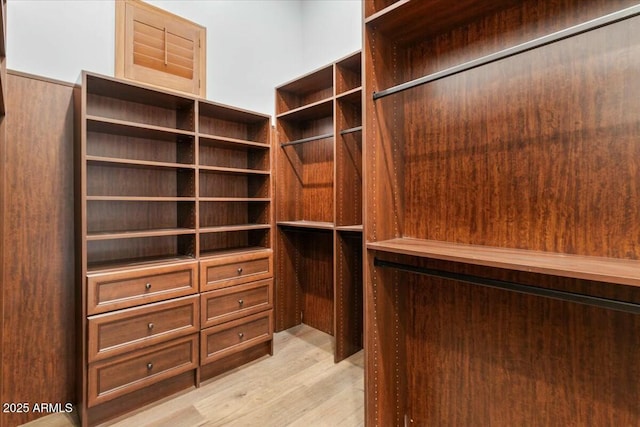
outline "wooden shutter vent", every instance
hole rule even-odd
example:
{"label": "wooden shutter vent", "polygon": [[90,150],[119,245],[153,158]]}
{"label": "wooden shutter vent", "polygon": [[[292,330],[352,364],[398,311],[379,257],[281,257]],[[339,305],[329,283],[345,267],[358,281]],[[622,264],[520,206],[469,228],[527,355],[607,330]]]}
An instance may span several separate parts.
{"label": "wooden shutter vent", "polygon": [[205,51],[206,28],[138,0],[121,0],[116,2],[116,76],[176,90],[196,94],[202,97],[206,95],[204,78],[206,74]]}

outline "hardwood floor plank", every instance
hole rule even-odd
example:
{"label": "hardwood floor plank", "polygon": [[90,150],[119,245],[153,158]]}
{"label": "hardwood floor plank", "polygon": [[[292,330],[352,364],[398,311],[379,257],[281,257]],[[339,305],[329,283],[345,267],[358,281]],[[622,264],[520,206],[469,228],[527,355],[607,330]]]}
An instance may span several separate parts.
{"label": "hardwood floor plank", "polygon": [[[363,377],[364,357],[362,351],[337,364],[333,363],[333,337],[303,324],[274,335],[274,356],[263,358],[203,383],[200,388],[184,392],[103,424],[102,427],[169,427],[271,426],[275,427],[294,426],[299,427],[322,426],[358,427],[364,425],[364,390]],[[65,414],[55,414],[26,425],[30,427],[69,427],[75,425],[72,417]]]}

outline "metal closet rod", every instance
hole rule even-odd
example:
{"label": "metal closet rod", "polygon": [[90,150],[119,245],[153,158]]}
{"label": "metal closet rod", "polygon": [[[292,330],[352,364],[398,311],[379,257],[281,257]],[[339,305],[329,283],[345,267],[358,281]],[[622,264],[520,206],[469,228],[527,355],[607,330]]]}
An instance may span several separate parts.
{"label": "metal closet rod", "polygon": [[543,297],[613,310],[634,314],[640,314],[640,304],[633,303],[599,297],[583,294],[551,289],[530,285],[526,285],[505,281],[486,278],[473,275],[449,272],[445,271],[414,266],[406,264],[389,261],[381,260],[376,257],[374,260],[374,266],[378,267],[387,268],[434,277],[442,278],[476,285]]}
{"label": "metal closet rod", "polygon": [[358,132],[363,130],[362,126],[358,126],[356,127],[355,127],[347,129],[340,131],[341,136],[342,135]]}
{"label": "metal closet rod", "polygon": [[279,145],[282,147],[293,145],[301,144],[318,140],[330,138],[334,137],[333,133],[328,133],[330,134],[326,134],[295,140],[290,142],[282,143]]}
{"label": "metal closet rod", "polygon": [[636,5],[559,31],[547,35],[503,50],[441,71],[373,93],[373,99],[375,100],[407,90],[421,85],[441,79],[506,58],[569,38],[608,25],[636,16],[640,14],[640,5]]}

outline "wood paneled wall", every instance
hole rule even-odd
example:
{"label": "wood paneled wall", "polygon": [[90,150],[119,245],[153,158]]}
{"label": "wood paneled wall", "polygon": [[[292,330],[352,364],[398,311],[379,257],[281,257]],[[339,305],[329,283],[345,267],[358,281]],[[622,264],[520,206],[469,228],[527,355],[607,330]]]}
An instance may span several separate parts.
{"label": "wood paneled wall", "polygon": [[[73,179],[73,119],[72,86],[11,72],[7,82],[7,114],[3,121],[6,129],[4,216],[2,240],[5,249],[2,264],[3,271],[2,364],[1,401],[30,404],[75,402],[74,244]],[[15,426],[44,415],[31,410],[26,413],[2,413],[0,424],[4,427]]]}

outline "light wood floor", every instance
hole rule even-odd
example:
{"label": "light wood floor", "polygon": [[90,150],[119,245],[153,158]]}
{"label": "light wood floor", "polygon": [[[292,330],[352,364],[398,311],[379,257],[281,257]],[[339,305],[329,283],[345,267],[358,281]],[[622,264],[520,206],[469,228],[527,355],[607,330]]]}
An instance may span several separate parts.
{"label": "light wood floor", "polygon": [[[274,356],[262,359],[204,383],[201,387],[164,400],[146,408],[114,420],[103,425],[114,427],[131,427],[266,426],[278,427],[291,426],[308,427],[315,426],[348,427],[364,425],[363,351],[338,364],[333,363],[332,337],[305,325],[302,325],[274,335]],[[75,424],[72,418],[66,415],[57,414],[26,424],[30,427],[69,427]]]}

